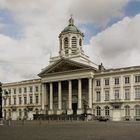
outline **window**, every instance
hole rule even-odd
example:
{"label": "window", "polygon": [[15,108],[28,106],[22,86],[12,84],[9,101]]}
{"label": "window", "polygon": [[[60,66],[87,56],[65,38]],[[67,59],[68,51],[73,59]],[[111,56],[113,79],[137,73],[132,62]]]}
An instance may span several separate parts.
{"label": "window", "polygon": [[135,76],[135,83],[136,83],[140,82],[140,74],[139,76]]}
{"label": "window", "polygon": [[64,48],[68,48],[68,38],[66,38],[68,37],[64,38]]}
{"label": "window", "polygon": [[119,90],[115,90],[115,100],[119,99]]}
{"label": "window", "polygon": [[11,94],[11,89],[8,89],[8,93]]}
{"label": "window", "polygon": [[138,105],[136,105],[135,108],[135,112],[136,116],[140,116],[140,106]]}
{"label": "window", "polygon": [[82,39],[80,39],[79,42],[79,46],[82,46]]}
{"label": "window", "polygon": [[14,105],[16,105],[16,97],[12,98],[14,99]]}
{"label": "window", "polygon": [[30,96],[30,104],[32,104],[33,103],[32,96]]}
{"label": "window", "polygon": [[105,101],[109,101],[109,91],[107,89],[105,92]]}
{"label": "window", "polygon": [[129,100],[130,98],[130,90],[129,89],[125,89],[125,100]]}
{"label": "window", "polygon": [[100,86],[100,80],[96,80],[96,86]]}
{"label": "window", "polygon": [[28,98],[24,97],[24,104],[27,104],[27,99]]}
{"label": "window", "polygon": [[38,96],[35,96],[35,99],[37,105],[38,103]]}
{"label": "window", "polygon": [[96,115],[99,116],[101,115],[101,109],[98,105],[98,107],[96,107]]}
{"label": "window", "polygon": [[76,48],[77,44],[77,41],[76,37],[72,37],[72,48]]}
{"label": "window", "polygon": [[11,105],[11,97],[9,97],[9,105]]}
{"label": "window", "polygon": [[125,77],[125,84],[129,84],[130,82],[130,77]]}
{"label": "window", "polygon": [[39,114],[39,109],[36,108],[35,110],[35,114]]}
{"label": "window", "polygon": [[21,106],[22,102],[22,97],[19,97],[19,103]]}
{"label": "window", "polygon": [[28,92],[27,91],[27,88],[25,86],[24,88],[24,93]]}
{"label": "window", "polygon": [[97,91],[96,94],[96,101],[100,101],[101,99],[100,91]]}
{"label": "window", "polygon": [[119,78],[115,78],[115,85],[118,85],[119,83]]}
{"label": "window", "polygon": [[15,95],[16,93],[16,88],[13,89],[14,93]]}
{"label": "window", "polygon": [[125,108],[125,116],[130,116],[130,108],[127,104],[124,108]]}
{"label": "window", "polygon": [[9,108],[8,113],[9,117],[11,117],[11,110]]}
{"label": "window", "polygon": [[105,116],[109,116],[110,112],[109,111],[109,107],[107,105],[105,108]]}
{"label": "window", "polygon": [[24,109],[24,117],[27,117],[28,113],[27,115],[27,109]]}
{"label": "window", "polygon": [[109,85],[109,79],[105,79],[105,85]]}
{"label": "window", "polygon": [[6,99],[4,97],[4,101],[3,99],[4,102],[5,107],[6,105]]}
{"label": "window", "polygon": [[30,88],[29,86],[29,90],[31,93],[33,88],[31,86]]}
{"label": "window", "polygon": [[23,92],[22,91],[21,87],[20,89],[19,87],[19,93]]}
{"label": "window", "polygon": [[140,88],[135,88],[135,97],[136,99],[140,99]]}
{"label": "window", "polygon": [[36,92],[38,92],[38,86],[36,86],[35,89]]}

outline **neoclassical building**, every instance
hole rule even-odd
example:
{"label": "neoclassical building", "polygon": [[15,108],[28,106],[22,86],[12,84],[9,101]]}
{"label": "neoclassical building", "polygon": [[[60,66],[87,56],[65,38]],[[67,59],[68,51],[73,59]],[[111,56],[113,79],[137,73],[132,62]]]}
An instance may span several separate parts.
{"label": "neoclassical building", "polygon": [[32,121],[34,114],[42,114],[49,115],[56,114],[58,115],[65,114],[69,115],[74,114],[81,114],[85,113],[92,114],[96,116],[105,116],[112,120],[116,121],[125,120],[140,120],[140,66],[119,68],[113,69],[105,69],[103,65],[98,65],[91,61],[90,61],[89,57],[85,54],[82,48],[83,45],[84,35],[74,24],[74,20],[72,17],[69,19],[69,23],[59,35],[59,55],[56,57],[51,57],[49,65],[45,68],[38,74],[39,78],[37,79],[11,83],[7,83],[3,84],[3,116],[6,118],[12,118],[13,120],[25,118]]}

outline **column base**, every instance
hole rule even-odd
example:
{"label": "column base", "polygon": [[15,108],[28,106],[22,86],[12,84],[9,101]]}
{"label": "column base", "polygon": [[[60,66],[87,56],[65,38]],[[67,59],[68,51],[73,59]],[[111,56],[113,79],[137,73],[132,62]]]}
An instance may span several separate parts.
{"label": "column base", "polygon": [[68,116],[69,115],[73,114],[73,110],[72,109],[68,109],[67,112]]}
{"label": "column base", "polygon": [[61,115],[63,111],[64,110],[59,110],[61,109],[57,110],[57,115]]}
{"label": "column base", "polygon": [[92,111],[93,110],[89,108],[88,110],[87,108],[87,114],[93,114]]}
{"label": "column base", "polygon": [[77,112],[78,116],[79,115],[83,113],[83,110],[82,109],[78,109]]}
{"label": "column base", "polygon": [[53,110],[49,110],[48,113],[48,115],[52,115],[53,114]]}

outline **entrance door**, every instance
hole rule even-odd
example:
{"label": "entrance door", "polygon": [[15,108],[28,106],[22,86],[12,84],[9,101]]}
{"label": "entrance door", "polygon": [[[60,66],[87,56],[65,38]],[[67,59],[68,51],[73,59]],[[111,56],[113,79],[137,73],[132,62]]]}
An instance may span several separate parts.
{"label": "entrance door", "polygon": [[113,121],[120,121],[121,119],[121,114],[120,110],[116,109],[114,110],[113,111]]}
{"label": "entrance door", "polygon": [[72,103],[72,106],[73,114],[76,114],[77,112],[77,103]]}

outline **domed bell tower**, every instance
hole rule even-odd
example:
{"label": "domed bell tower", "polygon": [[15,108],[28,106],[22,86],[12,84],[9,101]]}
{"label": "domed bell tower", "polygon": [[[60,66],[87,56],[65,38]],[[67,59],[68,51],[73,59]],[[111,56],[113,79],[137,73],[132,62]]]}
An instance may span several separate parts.
{"label": "domed bell tower", "polygon": [[64,30],[60,33],[59,38],[60,46],[59,51],[59,55],[63,57],[70,57],[75,55],[79,55],[83,53],[82,47],[83,43],[84,34],[74,25],[74,20],[72,16],[69,20],[69,22],[68,26],[64,28]]}

